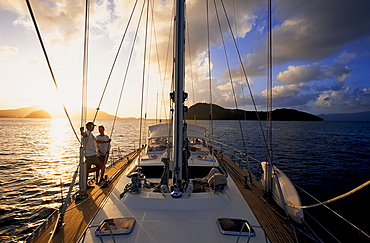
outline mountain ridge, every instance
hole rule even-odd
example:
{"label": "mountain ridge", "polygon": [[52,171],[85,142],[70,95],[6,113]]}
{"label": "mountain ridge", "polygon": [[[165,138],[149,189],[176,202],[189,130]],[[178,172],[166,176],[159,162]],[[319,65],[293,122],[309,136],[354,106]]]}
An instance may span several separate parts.
{"label": "mountain ridge", "polygon": [[[212,104],[212,109],[213,119],[216,120],[267,120],[267,112],[263,111],[256,112],[252,111],[247,111],[239,109],[230,109],[224,108],[218,105]],[[323,121],[324,119],[318,116],[314,115],[304,112],[292,109],[287,109],[277,109],[272,112],[272,120],[277,121]],[[209,120],[210,109],[211,105],[207,103],[198,103],[190,107],[186,115],[186,119],[195,120],[193,119],[202,120]]]}
{"label": "mountain ridge", "polygon": [[[45,110],[41,110],[38,106],[32,106],[28,107],[24,107],[15,109],[12,109],[0,110],[0,118],[52,118],[50,114],[46,111]],[[113,119],[115,116],[103,111],[99,111],[97,118],[100,119]],[[96,109],[90,108],[88,110],[88,119],[93,119],[95,115]],[[71,117],[75,119],[80,119],[79,115],[72,115]],[[129,118],[124,118],[116,117],[119,119],[136,119],[131,117]]]}

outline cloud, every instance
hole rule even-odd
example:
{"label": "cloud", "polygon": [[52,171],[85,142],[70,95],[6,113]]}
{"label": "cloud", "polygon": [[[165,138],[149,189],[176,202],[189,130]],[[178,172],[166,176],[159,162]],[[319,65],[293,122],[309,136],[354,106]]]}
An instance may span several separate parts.
{"label": "cloud", "polygon": [[367,111],[370,106],[370,88],[358,88],[352,91],[349,87],[344,87],[340,90],[336,91],[326,91],[321,94],[317,99],[315,103],[318,106],[324,108],[330,108],[334,110],[337,109],[348,111]]}
{"label": "cloud", "polygon": [[9,55],[14,54],[19,52],[19,49],[15,47],[9,46],[0,46],[0,55]]}
{"label": "cloud", "polygon": [[278,80],[286,84],[305,83],[311,81],[320,79],[323,74],[323,73],[320,69],[320,65],[314,64],[316,65],[310,65],[292,66],[288,66],[288,70],[281,72],[277,75],[277,80]]}
{"label": "cloud", "polygon": [[[286,98],[294,96],[298,94],[298,93],[301,89],[300,85],[294,84],[289,84],[291,85],[279,86],[274,86],[272,90],[272,94],[274,98]],[[267,90],[265,90],[262,92],[262,96],[267,97],[268,95]]]}
{"label": "cloud", "polygon": [[[283,70],[275,78],[281,83],[274,87],[274,106],[280,107],[305,105],[315,102],[322,107],[333,106],[335,101],[341,97],[366,103],[368,89],[345,90],[349,77],[353,78],[360,67],[355,65],[367,54],[369,43],[367,39],[370,35],[370,20],[368,13],[370,2],[361,0],[354,2],[343,0],[311,1],[279,0],[274,2],[273,43],[274,64]],[[228,107],[235,107],[227,67],[220,68],[217,62],[225,62],[219,53],[224,51],[220,48],[221,40],[217,17],[214,13],[213,1],[209,1],[209,33],[207,29],[206,1],[187,0],[186,5],[187,16],[186,33],[190,35],[186,42],[186,89],[192,102],[210,102],[207,41],[209,36],[211,47],[211,81],[213,102]],[[84,23],[84,3],[66,0],[52,0],[48,1],[31,1],[34,12],[51,58],[58,77],[70,80],[77,80],[80,75],[71,77],[71,65],[80,71]],[[228,19],[242,51],[244,63],[253,91],[261,92],[264,88],[260,83],[266,84],[260,77],[266,73],[266,2],[238,0],[223,1],[229,14]],[[99,80],[99,85],[94,88],[99,90],[108,73],[110,66],[134,5],[135,0],[122,0],[102,1],[91,1],[90,24],[90,63],[92,74],[89,78]],[[168,83],[172,81],[173,71],[172,38],[168,33],[173,30],[173,1],[151,1],[154,5],[149,14],[150,21],[154,21],[156,28],[148,33],[148,38],[154,43],[146,49],[151,52],[151,60],[146,68],[152,77],[161,72],[159,80]],[[13,24],[18,29],[25,29],[34,36],[34,28],[25,4],[19,1],[0,1],[0,8],[18,14]],[[231,63],[230,69],[235,91],[239,105],[247,92],[245,81],[234,54],[229,56]],[[136,63],[133,87],[138,90],[141,77],[140,68],[144,47],[145,8],[137,41],[138,47],[134,52],[132,63]],[[137,10],[132,22],[120,57],[128,58],[129,50],[143,2],[138,0]],[[223,13],[222,5],[218,5],[217,9],[220,17],[222,31],[229,48],[234,48],[228,24]],[[0,49],[0,54],[14,55],[18,50],[12,48],[13,44],[6,43]],[[254,96],[258,105],[265,105],[266,91]],[[120,71],[126,68],[126,62],[121,65]],[[60,61],[59,73],[56,60]],[[362,42],[361,49],[357,44]],[[351,49],[344,50],[350,45]],[[22,46],[19,50],[26,49]]]}
{"label": "cloud", "polygon": [[306,83],[311,81],[315,81],[322,80],[328,78],[337,78],[338,82],[342,82],[351,75],[351,69],[343,64],[336,64],[329,66],[321,66],[318,64],[314,64],[310,65],[306,65],[294,66],[295,65],[288,66],[288,70],[281,72],[277,75],[277,80],[278,80],[285,84]]}
{"label": "cloud", "polygon": [[277,15],[284,19],[283,24],[275,26],[273,37],[276,57],[274,60],[278,63],[282,63],[291,60],[309,60],[314,61],[331,56],[339,51],[343,46],[360,39],[365,38],[370,35],[370,29],[366,27],[370,25],[370,19],[368,16],[368,10],[370,6],[370,2],[365,0],[354,3],[344,0],[333,0],[329,1],[309,2],[304,3],[293,1],[279,1],[276,5],[276,11]]}
{"label": "cloud", "polygon": [[[303,3],[299,1],[289,0],[281,0],[276,2],[274,6],[273,49],[273,60],[274,64],[282,64],[294,61],[306,61],[317,62],[334,55],[341,51],[344,46],[366,38],[370,35],[370,20],[368,13],[370,6],[370,2],[365,0],[360,0],[353,3],[346,0],[310,1]],[[266,62],[266,42],[252,54],[245,55],[246,64],[249,75],[256,76],[264,75]],[[352,57],[357,54],[351,53]]]}

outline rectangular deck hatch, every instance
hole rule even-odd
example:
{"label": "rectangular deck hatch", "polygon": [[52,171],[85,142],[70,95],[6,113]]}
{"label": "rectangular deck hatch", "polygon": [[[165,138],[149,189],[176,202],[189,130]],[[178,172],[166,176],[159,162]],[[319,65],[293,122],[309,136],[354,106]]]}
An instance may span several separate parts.
{"label": "rectangular deck hatch", "polygon": [[100,226],[96,229],[95,234],[99,236],[100,235],[111,235],[111,231],[113,235],[124,234],[130,234],[135,226],[135,222],[136,222],[135,218],[127,217],[124,218],[115,218],[105,219],[105,220],[101,222]]}
{"label": "rectangular deck hatch", "polygon": [[255,232],[247,220],[230,218],[218,218],[217,220],[217,224],[219,228],[221,234],[228,235],[239,235],[242,228],[244,224],[244,226],[243,230],[241,234],[243,236],[249,236],[249,231],[250,233],[251,238],[252,237],[256,235]]}

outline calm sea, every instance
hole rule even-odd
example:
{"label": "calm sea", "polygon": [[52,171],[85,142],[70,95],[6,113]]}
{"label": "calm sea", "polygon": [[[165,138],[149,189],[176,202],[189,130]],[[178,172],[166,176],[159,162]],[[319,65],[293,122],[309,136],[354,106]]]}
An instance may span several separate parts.
{"label": "calm sea", "polygon": [[[16,242],[22,240],[37,227],[50,212],[61,205],[61,199],[65,197],[73,174],[78,164],[79,143],[68,123],[65,119],[0,119],[1,130],[0,149],[0,242]],[[322,201],[341,195],[370,180],[370,122],[273,122],[273,163],[288,175],[292,182]],[[266,154],[261,131],[266,126],[255,121],[214,121],[213,125],[203,120],[196,123],[207,127],[209,131],[213,130],[213,139],[229,145],[248,154],[261,161],[265,160]],[[365,188],[352,195],[327,205],[339,214],[369,234],[370,230],[369,217],[370,219],[370,188]],[[105,125],[107,135],[111,136],[115,156],[127,154],[139,146],[139,136],[140,126],[138,120],[117,120],[112,134],[112,120],[97,120],[96,125]],[[332,212],[321,207],[307,211],[330,229],[341,241],[346,242],[359,234],[355,230]],[[303,205],[308,205],[316,202],[301,193]],[[154,121],[143,122],[143,137],[146,138],[147,126],[155,124]],[[223,146],[222,151],[233,154],[233,149]],[[77,131],[80,126],[77,120],[74,125]],[[361,241],[361,237],[352,242]]]}

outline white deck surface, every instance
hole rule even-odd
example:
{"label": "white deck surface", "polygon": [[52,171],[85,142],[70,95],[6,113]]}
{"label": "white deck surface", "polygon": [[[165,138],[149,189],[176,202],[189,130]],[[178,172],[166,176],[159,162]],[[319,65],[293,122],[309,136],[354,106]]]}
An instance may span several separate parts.
{"label": "white deck surface", "polygon": [[[160,193],[151,193],[143,191],[141,194],[133,194],[127,193],[121,201],[119,196],[122,192],[129,179],[124,175],[112,192],[103,208],[99,211],[97,216],[87,231],[84,242],[101,242],[100,236],[95,236],[95,231],[103,220],[109,218],[132,217],[136,218],[136,224],[131,234],[125,235],[114,235],[116,242],[185,242],[197,243],[198,242],[236,242],[238,236],[223,235],[220,233],[216,222],[218,218],[232,218],[247,219],[252,226],[259,226],[258,222],[252,213],[249,207],[244,200],[232,180],[228,177],[228,188],[224,194],[217,195],[212,193],[193,193],[189,196],[185,195],[179,199],[171,198],[169,194],[165,197]],[[256,236],[251,238],[250,242],[267,242],[262,229],[255,227]],[[112,236],[102,236],[103,242],[113,242]],[[248,237],[242,236],[238,242],[246,242]]]}

